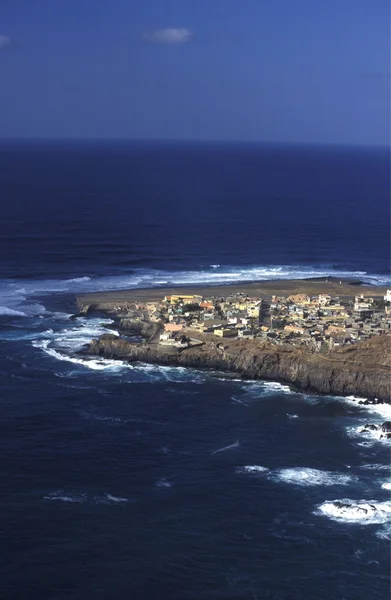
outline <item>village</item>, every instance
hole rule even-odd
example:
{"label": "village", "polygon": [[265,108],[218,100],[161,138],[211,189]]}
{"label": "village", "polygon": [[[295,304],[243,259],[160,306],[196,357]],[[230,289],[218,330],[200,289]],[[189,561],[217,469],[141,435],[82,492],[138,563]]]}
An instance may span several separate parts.
{"label": "village", "polygon": [[156,342],[160,345],[185,349],[205,342],[205,339],[213,340],[216,347],[224,349],[223,339],[231,338],[268,340],[279,345],[301,345],[314,352],[325,352],[336,347],[351,345],[374,336],[382,335],[391,332],[391,290],[387,290],[386,295],[382,297],[368,297],[360,294],[350,298],[333,296],[326,294],[311,296],[304,294],[294,294],[287,297],[274,295],[266,298],[250,297],[245,293],[224,297],[205,297],[198,295],[169,295],[158,301],[139,303],[121,308],[121,312],[145,322],[158,324],[157,332],[150,341]]}

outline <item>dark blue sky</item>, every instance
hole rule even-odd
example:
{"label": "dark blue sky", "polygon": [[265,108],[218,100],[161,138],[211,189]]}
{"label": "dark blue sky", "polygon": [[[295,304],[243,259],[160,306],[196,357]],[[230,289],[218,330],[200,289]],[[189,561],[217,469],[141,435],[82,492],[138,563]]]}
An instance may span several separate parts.
{"label": "dark blue sky", "polygon": [[167,0],[0,0],[0,137],[45,138],[150,138],[377,144],[389,143],[390,62],[389,57],[389,0]]}

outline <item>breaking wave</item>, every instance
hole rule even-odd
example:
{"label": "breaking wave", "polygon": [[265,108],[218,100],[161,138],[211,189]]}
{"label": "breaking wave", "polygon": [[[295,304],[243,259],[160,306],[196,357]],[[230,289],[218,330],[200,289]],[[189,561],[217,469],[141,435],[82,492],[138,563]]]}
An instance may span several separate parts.
{"label": "breaking wave", "polygon": [[353,476],[310,468],[304,468],[298,467],[296,468],[289,468],[281,469],[271,472],[269,478],[275,481],[291,484],[303,487],[320,486],[348,485],[357,479]]}
{"label": "breaking wave", "polygon": [[10,308],[4,306],[0,306],[0,316],[18,316],[23,317],[27,316],[25,312],[20,311]]}
{"label": "breaking wave", "polygon": [[391,419],[391,404],[387,403],[367,404],[359,404],[367,399],[353,396],[341,397],[336,397],[344,402],[359,408],[364,411],[379,415],[381,417],[384,419]]}
{"label": "breaking wave", "polygon": [[317,506],[314,514],[325,516],[333,520],[340,522],[364,524],[382,524],[391,523],[391,501],[380,502],[373,500],[361,500],[341,499],[339,500],[327,501]]}
{"label": "breaking wave", "polygon": [[368,463],[370,464],[362,464],[360,468],[364,470],[377,471],[387,471],[391,473],[391,466],[386,464],[376,463],[372,464]]}
{"label": "breaking wave", "polygon": [[296,485],[302,487],[323,486],[348,485],[358,479],[354,476],[309,468],[305,468],[301,467],[272,470],[266,467],[257,465],[249,465],[236,468],[236,473],[247,474],[264,474],[269,479],[273,481],[278,482]]}
{"label": "breaking wave", "polygon": [[173,482],[165,478],[163,478],[155,482],[155,487],[169,489],[167,488],[171,488],[173,486]]}
{"label": "breaking wave", "polygon": [[250,401],[277,394],[295,394],[295,392],[291,390],[289,386],[276,382],[270,381],[245,381],[247,382],[240,381],[240,387],[243,392],[241,396],[234,395],[230,398],[234,403],[241,404],[245,404]]}
{"label": "breaking wave", "polygon": [[247,466],[238,467],[236,470],[237,474],[238,473],[263,474],[269,473],[269,469],[266,467],[258,465],[245,465]]}
{"label": "breaking wave", "polygon": [[115,505],[128,503],[129,499],[112,495],[107,493],[100,495],[94,495],[83,492],[67,492],[63,490],[58,490],[47,494],[49,495],[44,496],[44,500],[65,502],[70,503],[76,503],[80,504],[84,503],[97,504],[108,504]]}
{"label": "breaking wave", "polygon": [[218,449],[211,453],[214,455],[230,450],[238,448],[240,445],[240,441],[238,440],[231,444]]}
{"label": "breaking wave", "polygon": [[124,368],[133,369],[132,365],[120,360],[116,360],[100,358],[81,358],[62,353],[50,346],[50,340],[39,340],[32,343],[33,346],[41,349],[51,357],[61,361],[69,362],[83,366],[93,370],[102,370],[109,369],[115,371]]}
{"label": "breaking wave", "polygon": [[333,268],[317,268],[298,265],[264,265],[244,267],[214,264],[203,270],[194,270],[170,271],[155,269],[135,268],[131,275],[105,276],[95,277],[83,276],[60,280],[53,279],[43,280],[0,280],[0,303],[3,309],[8,309],[29,315],[39,315],[46,310],[43,305],[30,302],[34,296],[55,293],[82,293],[98,291],[192,285],[221,285],[257,281],[303,279],[332,276],[342,278],[358,279],[371,285],[389,285],[389,279],[388,275],[372,275],[362,271],[340,271]]}

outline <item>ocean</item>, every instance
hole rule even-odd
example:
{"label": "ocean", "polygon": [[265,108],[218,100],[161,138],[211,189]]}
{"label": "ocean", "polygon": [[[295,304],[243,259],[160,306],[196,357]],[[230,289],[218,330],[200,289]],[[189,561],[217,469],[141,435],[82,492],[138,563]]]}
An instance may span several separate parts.
{"label": "ocean", "polygon": [[389,150],[382,148],[283,146],[240,144],[85,142],[1,142],[0,147],[0,332],[2,504],[0,596],[2,600],[221,599],[330,600],[383,600],[389,593],[391,517],[390,443],[359,432],[363,424],[391,419],[391,405],[363,406],[351,398],[327,397],[301,393],[278,383],[232,379],[221,373],[81,357],[78,353],[90,339],[110,329],[111,319],[95,316],[71,320],[75,293],[92,291],[332,276],[359,280],[375,286],[389,284]]}

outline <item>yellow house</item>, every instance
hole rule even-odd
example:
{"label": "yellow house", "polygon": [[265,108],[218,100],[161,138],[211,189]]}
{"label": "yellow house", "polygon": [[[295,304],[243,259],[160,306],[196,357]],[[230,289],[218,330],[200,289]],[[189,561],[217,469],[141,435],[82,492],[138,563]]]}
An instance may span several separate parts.
{"label": "yellow house", "polygon": [[289,333],[304,334],[305,330],[304,328],[298,326],[292,325],[286,325],[283,330]]}
{"label": "yellow house", "polygon": [[168,296],[165,296],[164,301],[171,302],[169,303],[174,304],[182,300],[186,303],[200,303],[202,300],[202,296],[196,295],[172,295]]}
{"label": "yellow house", "polygon": [[221,329],[215,329],[214,331],[214,335],[225,338],[226,337],[235,337],[239,334],[238,333],[237,329],[219,328]]}
{"label": "yellow house", "polygon": [[293,303],[298,304],[306,304],[310,303],[310,297],[306,294],[295,294],[297,295],[292,295],[287,298],[287,300]]}

